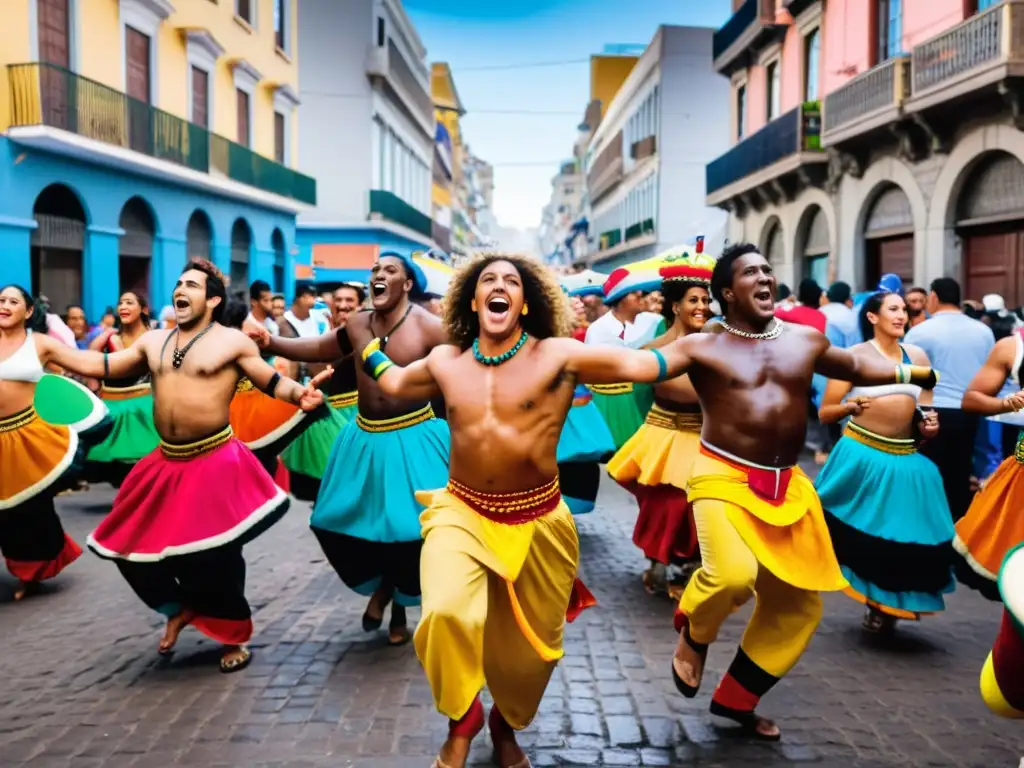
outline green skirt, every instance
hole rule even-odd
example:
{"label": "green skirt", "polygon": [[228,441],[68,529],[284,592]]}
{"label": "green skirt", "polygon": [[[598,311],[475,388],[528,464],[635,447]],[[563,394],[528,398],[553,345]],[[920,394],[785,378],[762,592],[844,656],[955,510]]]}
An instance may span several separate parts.
{"label": "green skirt", "polygon": [[589,387],[593,393],[593,402],[601,413],[611,433],[617,450],[623,446],[642,425],[653,400],[653,388],[649,385],[614,384],[612,385],[594,385]]}
{"label": "green skirt", "polygon": [[355,420],[359,408],[354,392],[330,397],[331,408],[328,416],[313,423],[285,449],[281,456],[282,462],[290,474],[291,492],[298,499],[311,502],[315,501],[334,444],[338,436],[348,423]]}
{"label": "green skirt", "polygon": [[158,447],[160,439],[156,431],[153,416],[153,398],[149,384],[122,389],[103,389],[99,395],[109,410],[113,425],[109,435],[101,442],[90,449],[86,460],[85,477],[89,482],[109,482],[117,486],[133,465]]}

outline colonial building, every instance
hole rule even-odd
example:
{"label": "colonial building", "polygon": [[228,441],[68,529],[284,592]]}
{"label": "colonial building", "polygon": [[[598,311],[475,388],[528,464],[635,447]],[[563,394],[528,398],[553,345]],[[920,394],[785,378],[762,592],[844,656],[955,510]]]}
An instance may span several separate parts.
{"label": "colonial building", "polygon": [[0,262],[3,278],[48,296],[55,311],[82,302],[89,318],[96,319],[128,288],[145,295],[156,308],[169,302],[172,288],[189,256],[211,257],[232,279],[233,288],[246,287],[251,279],[265,278],[279,290],[290,291],[294,279],[295,215],[316,203],[316,181],[294,170],[298,130],[298,38],[294,0],[5,0],[0,28],[0,218]]}

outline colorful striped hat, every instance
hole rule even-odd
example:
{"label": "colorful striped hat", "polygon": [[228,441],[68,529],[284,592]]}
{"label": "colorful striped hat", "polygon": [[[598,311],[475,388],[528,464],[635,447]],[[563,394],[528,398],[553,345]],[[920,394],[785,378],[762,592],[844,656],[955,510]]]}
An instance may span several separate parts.
{"label": "colorful striped hat", "polygon": [[659,269],[659,273],[665,282],[684,282],[702,285],[706,287],[710,285],[712,275],[716,260],[703,253],[703,237],[698,237],[696,246],[695,253],[684,252],[681,257],[672,263]]}
{"label": "colorful striped hat", "polygon": [[615,303],[630,293],[638,291],[649,292],[660,288],[662,280],[658,272],[654,271],[633,271],[625,267],[620,267],[613,271],[603,285],[604,301],[607,304]]}

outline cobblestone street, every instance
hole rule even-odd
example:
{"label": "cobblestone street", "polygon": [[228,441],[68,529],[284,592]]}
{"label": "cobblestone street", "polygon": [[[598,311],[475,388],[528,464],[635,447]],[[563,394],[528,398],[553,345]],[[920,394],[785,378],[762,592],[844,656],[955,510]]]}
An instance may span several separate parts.
{"label": "cobblestone street", "polygon": [[[297,503],[282,522],[247,549],[249,588],[257,628],[253,666],[236,676],[217,672],[217,647],[188,630],[170,661],[155,654],[162,621],[140,604],[112,566],[87,552],[67,573],[21,605],[11,602],[12,580],[0,575],[0,766],[52,768],[206,766],[428,768],[445,735],[446,721],[437,713],[412,648],[387,648],[384,633],[363,634],[358,622],[366,601],[344,590],[307,529],[308,507]],[[831,766],[966,766],[1016,768],[1024,752],[1023,726],[990,716],[978,696],[978,674],[995,635],[1000,609],[964,589],[950,597],[947,614],[900,630],[893,643],[873,643],[860,633],[861,608],[843,596],[827,596],[825,619],[804,660],[764,701],[763,713],[779,721],[783,742],[771,746],[738,741],[716,730],[705,715],[710,695],[732,657],[747,610],[733,618],[712,650],[701,696],[691,702],[675,693],[668,671],[675,640],[670,602],[646,596],[639,584],[643,561],[630,539],[635,512],[630,497],[606,481],[598,511],[579,520],[586,581],[601,603],[567,628],[567,655],[555,674],[537,720],[521,737],[535,766],[778,766],[807,763]],[[113,497],[106,487],[60,499],[59,508],[69,531],[81,544]],[[480,736],[473,765],[489,760],[487,738]]]}

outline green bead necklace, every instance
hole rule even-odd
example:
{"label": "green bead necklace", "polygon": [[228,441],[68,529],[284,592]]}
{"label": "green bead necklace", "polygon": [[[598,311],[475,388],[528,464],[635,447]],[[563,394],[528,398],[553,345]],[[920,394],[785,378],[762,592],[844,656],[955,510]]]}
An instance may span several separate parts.
{"label": "green bead necklace", "polygon": [[512,358],[522,347],[528,338],[528,335],[524,330],[517,342],[512,348],[501,354],[496,356],[486,356],[481,353],[479,349],[479,338],[475,339],[472,346],[473,355],[476,360],[482,364],[488,366],[497,366]]}

